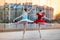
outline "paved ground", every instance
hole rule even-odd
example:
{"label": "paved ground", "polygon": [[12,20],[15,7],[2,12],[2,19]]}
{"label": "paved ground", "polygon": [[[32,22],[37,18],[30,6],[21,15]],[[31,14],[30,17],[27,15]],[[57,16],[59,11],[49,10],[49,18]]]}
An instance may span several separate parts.
{"label": "paved ground", "polygon": [[[45,40],[60,40],[60,29],[51,29],[47,30],[41,30],[42,39]],[[0,40],[21,40],[22,36],[22,32],[24,31],[16,31],[14,32],[0,32]],[[39,32],[36,30],[32,31],[26,31],[25,36],[25,40],[41,40],[39,37]]]}

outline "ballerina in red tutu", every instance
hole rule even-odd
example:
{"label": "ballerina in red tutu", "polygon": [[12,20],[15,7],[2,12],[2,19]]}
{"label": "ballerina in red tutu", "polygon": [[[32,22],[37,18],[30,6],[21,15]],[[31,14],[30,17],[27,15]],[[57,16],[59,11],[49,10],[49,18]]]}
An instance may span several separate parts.
{"label": "ballerina in red tutu", "polygon": [[33,23],[38,23],[39,25],[39,29],[38,27],[40,38],[41,40],[41,36],[40,27],[41,24],[45,24],[47,22],[44,20],[42,20],[42,17],[44,17],[45,13],[44,11],[40,10],[39,11],[36,15],[39,17],[35,20],[34,21]]}
{"label": "ballerina in red tutu", "polygon": [[48,20],[51,20],[45,16],[45,11],[39,10],[39,11],[36,15],[39,17],[35,20],[34,21],[33,23],[38,23],[39,25],[39,29],[38,27],[39,32],[40,40],[41,38],[40,26],[41,24],[46,25],[50,25],[52,24],[48,24],[45,19],[44,21],[42,18],[44,18]]}
{"label": "ballerina in red tutu", "polygon": [[43,18],[45,14],[46,13],[41,10],[39,10],[40,12],[36,14],[38,17],[35,21],[34,19],[34,23],[46,23],[46,21],[44,20],[42,20],[42,16]]}

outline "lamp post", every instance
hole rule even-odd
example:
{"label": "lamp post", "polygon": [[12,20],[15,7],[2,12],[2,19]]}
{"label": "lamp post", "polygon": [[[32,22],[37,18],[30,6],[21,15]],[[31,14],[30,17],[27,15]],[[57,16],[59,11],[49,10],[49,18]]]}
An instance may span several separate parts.
{"label": "lamp post", "polygon": [[9,21],[10,23],[11,13],[11,7],[10,9],[11,5],[9,5]]}

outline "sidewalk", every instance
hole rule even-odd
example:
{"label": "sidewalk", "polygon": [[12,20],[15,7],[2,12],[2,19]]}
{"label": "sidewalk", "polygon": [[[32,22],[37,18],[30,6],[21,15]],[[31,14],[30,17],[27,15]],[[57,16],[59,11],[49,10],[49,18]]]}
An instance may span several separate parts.
{"label": "sidewalk", "polygon": [[[45,40],[60,40],[60,29],[52,29],[48,30],[41,30],[42,39]],[[0,32],[0,40],[21,40],[22,38],[23,31],[16,31],[18,32],[14,31],[16,32]],[[39,38],[39,34],[38,30],[34,30],[30,31],[26,31],[25,36],[25,40],[42,40]]]}

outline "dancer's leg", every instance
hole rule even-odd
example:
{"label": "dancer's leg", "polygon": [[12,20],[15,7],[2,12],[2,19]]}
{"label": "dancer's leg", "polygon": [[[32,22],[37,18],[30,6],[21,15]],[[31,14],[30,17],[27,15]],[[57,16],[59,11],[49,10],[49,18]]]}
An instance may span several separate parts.
{"label": "dancer's leg", "polygon": [[41,40],[41,35],[40,26],[40,22],[39,24],[39,28],[38,29],[40,38]]}
{"label": "dancer's leg", "polygon": [[24,40],[24,37],[26,29],[26,23],[22,24],[24,25],[23,35],[22,40]]}

